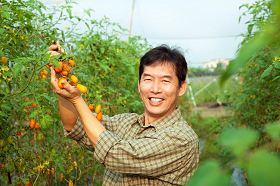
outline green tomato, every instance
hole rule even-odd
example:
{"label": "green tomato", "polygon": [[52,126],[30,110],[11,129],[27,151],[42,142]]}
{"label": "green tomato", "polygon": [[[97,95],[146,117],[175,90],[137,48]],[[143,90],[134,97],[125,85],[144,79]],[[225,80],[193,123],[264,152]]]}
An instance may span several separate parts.
{"label": "green tomato", "polygon": [[0,145],[1,149],[3,146],[4,148],[5,142],[4,140],[0,140]]}
{"label": "green tomato", "polygon": [[40,141],[42,140],[42,134],[40,133],[38,134],[37,135],[37,140]]}
{"label": "green tomato", "polygon": [[8,141],[10,144],[13,143],[13,139],[12,136],[9,136],[8,139]]}
{"label": "green tomato", "polygon": [[6,152],[10,149],[8,148],[10,147],[6,146],[2,149]]}

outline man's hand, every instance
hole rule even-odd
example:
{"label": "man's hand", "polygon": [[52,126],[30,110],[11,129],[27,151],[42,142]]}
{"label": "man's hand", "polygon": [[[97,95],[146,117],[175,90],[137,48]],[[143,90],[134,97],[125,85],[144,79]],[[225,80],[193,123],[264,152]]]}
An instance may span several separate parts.
{"label": "man's hand", "polygon": [[65,53],[65,51],[61,46],[58,40],[55,45],[55,41],[53,39],[52,44],[49,48],[49,49],[48,53],[51,53],[51,56],[60,54],[61,53]]}
{"label": "man's hand", "polygon": [[58,85],[58,81],[59,81],[57,77],[56,78],[56,73],[53,66],[50,67],[51,73],[51,83],[54,88],[55,93],[68,100],[72,103],[74,104],[81,96],[81,94],[79,90],[73,86],[72,86],[65,80],[64,79],[61,83],[64,88],[64,89],[59,88]]}

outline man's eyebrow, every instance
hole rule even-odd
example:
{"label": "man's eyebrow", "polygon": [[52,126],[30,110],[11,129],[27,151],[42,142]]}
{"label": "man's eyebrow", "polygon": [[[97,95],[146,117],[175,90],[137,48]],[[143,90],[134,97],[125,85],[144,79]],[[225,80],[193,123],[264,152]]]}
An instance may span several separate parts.
{"label": "man's eyebrow", "polygon": [[168,75],[164,75],[163,78],[173,79],[172,78],[172,76]]}
{"label": "man's eyebrow", "polygon": [[152,76],[150,74],[144,73],[143,72],[143,77]]}

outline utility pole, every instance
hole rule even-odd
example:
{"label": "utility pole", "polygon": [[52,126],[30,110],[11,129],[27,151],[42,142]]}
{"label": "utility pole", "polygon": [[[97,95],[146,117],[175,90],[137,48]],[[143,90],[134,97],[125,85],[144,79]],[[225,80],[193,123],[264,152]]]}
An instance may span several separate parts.
{"label": "utility pole", "polygon": [[130,28],[129,35],[129,39],[131,36],[132,24],[133,20],[133,16],[134,10],[135,0],[133,0],[133,4],[132,8],[131,19]]}

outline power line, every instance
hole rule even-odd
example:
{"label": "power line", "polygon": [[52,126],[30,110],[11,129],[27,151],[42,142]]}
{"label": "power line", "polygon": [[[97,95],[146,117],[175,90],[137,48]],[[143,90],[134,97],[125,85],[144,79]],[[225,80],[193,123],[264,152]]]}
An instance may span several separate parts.
{"label": "power line", "polygon": [[176,38],[149,38],[147,39],[160,40],[183,40],[181,39],[185,40],[200,39],[209,39],[222,38],[237,37],[242,35],[229,35],[227,36],[217,36],[201,37],[192,37]]}

